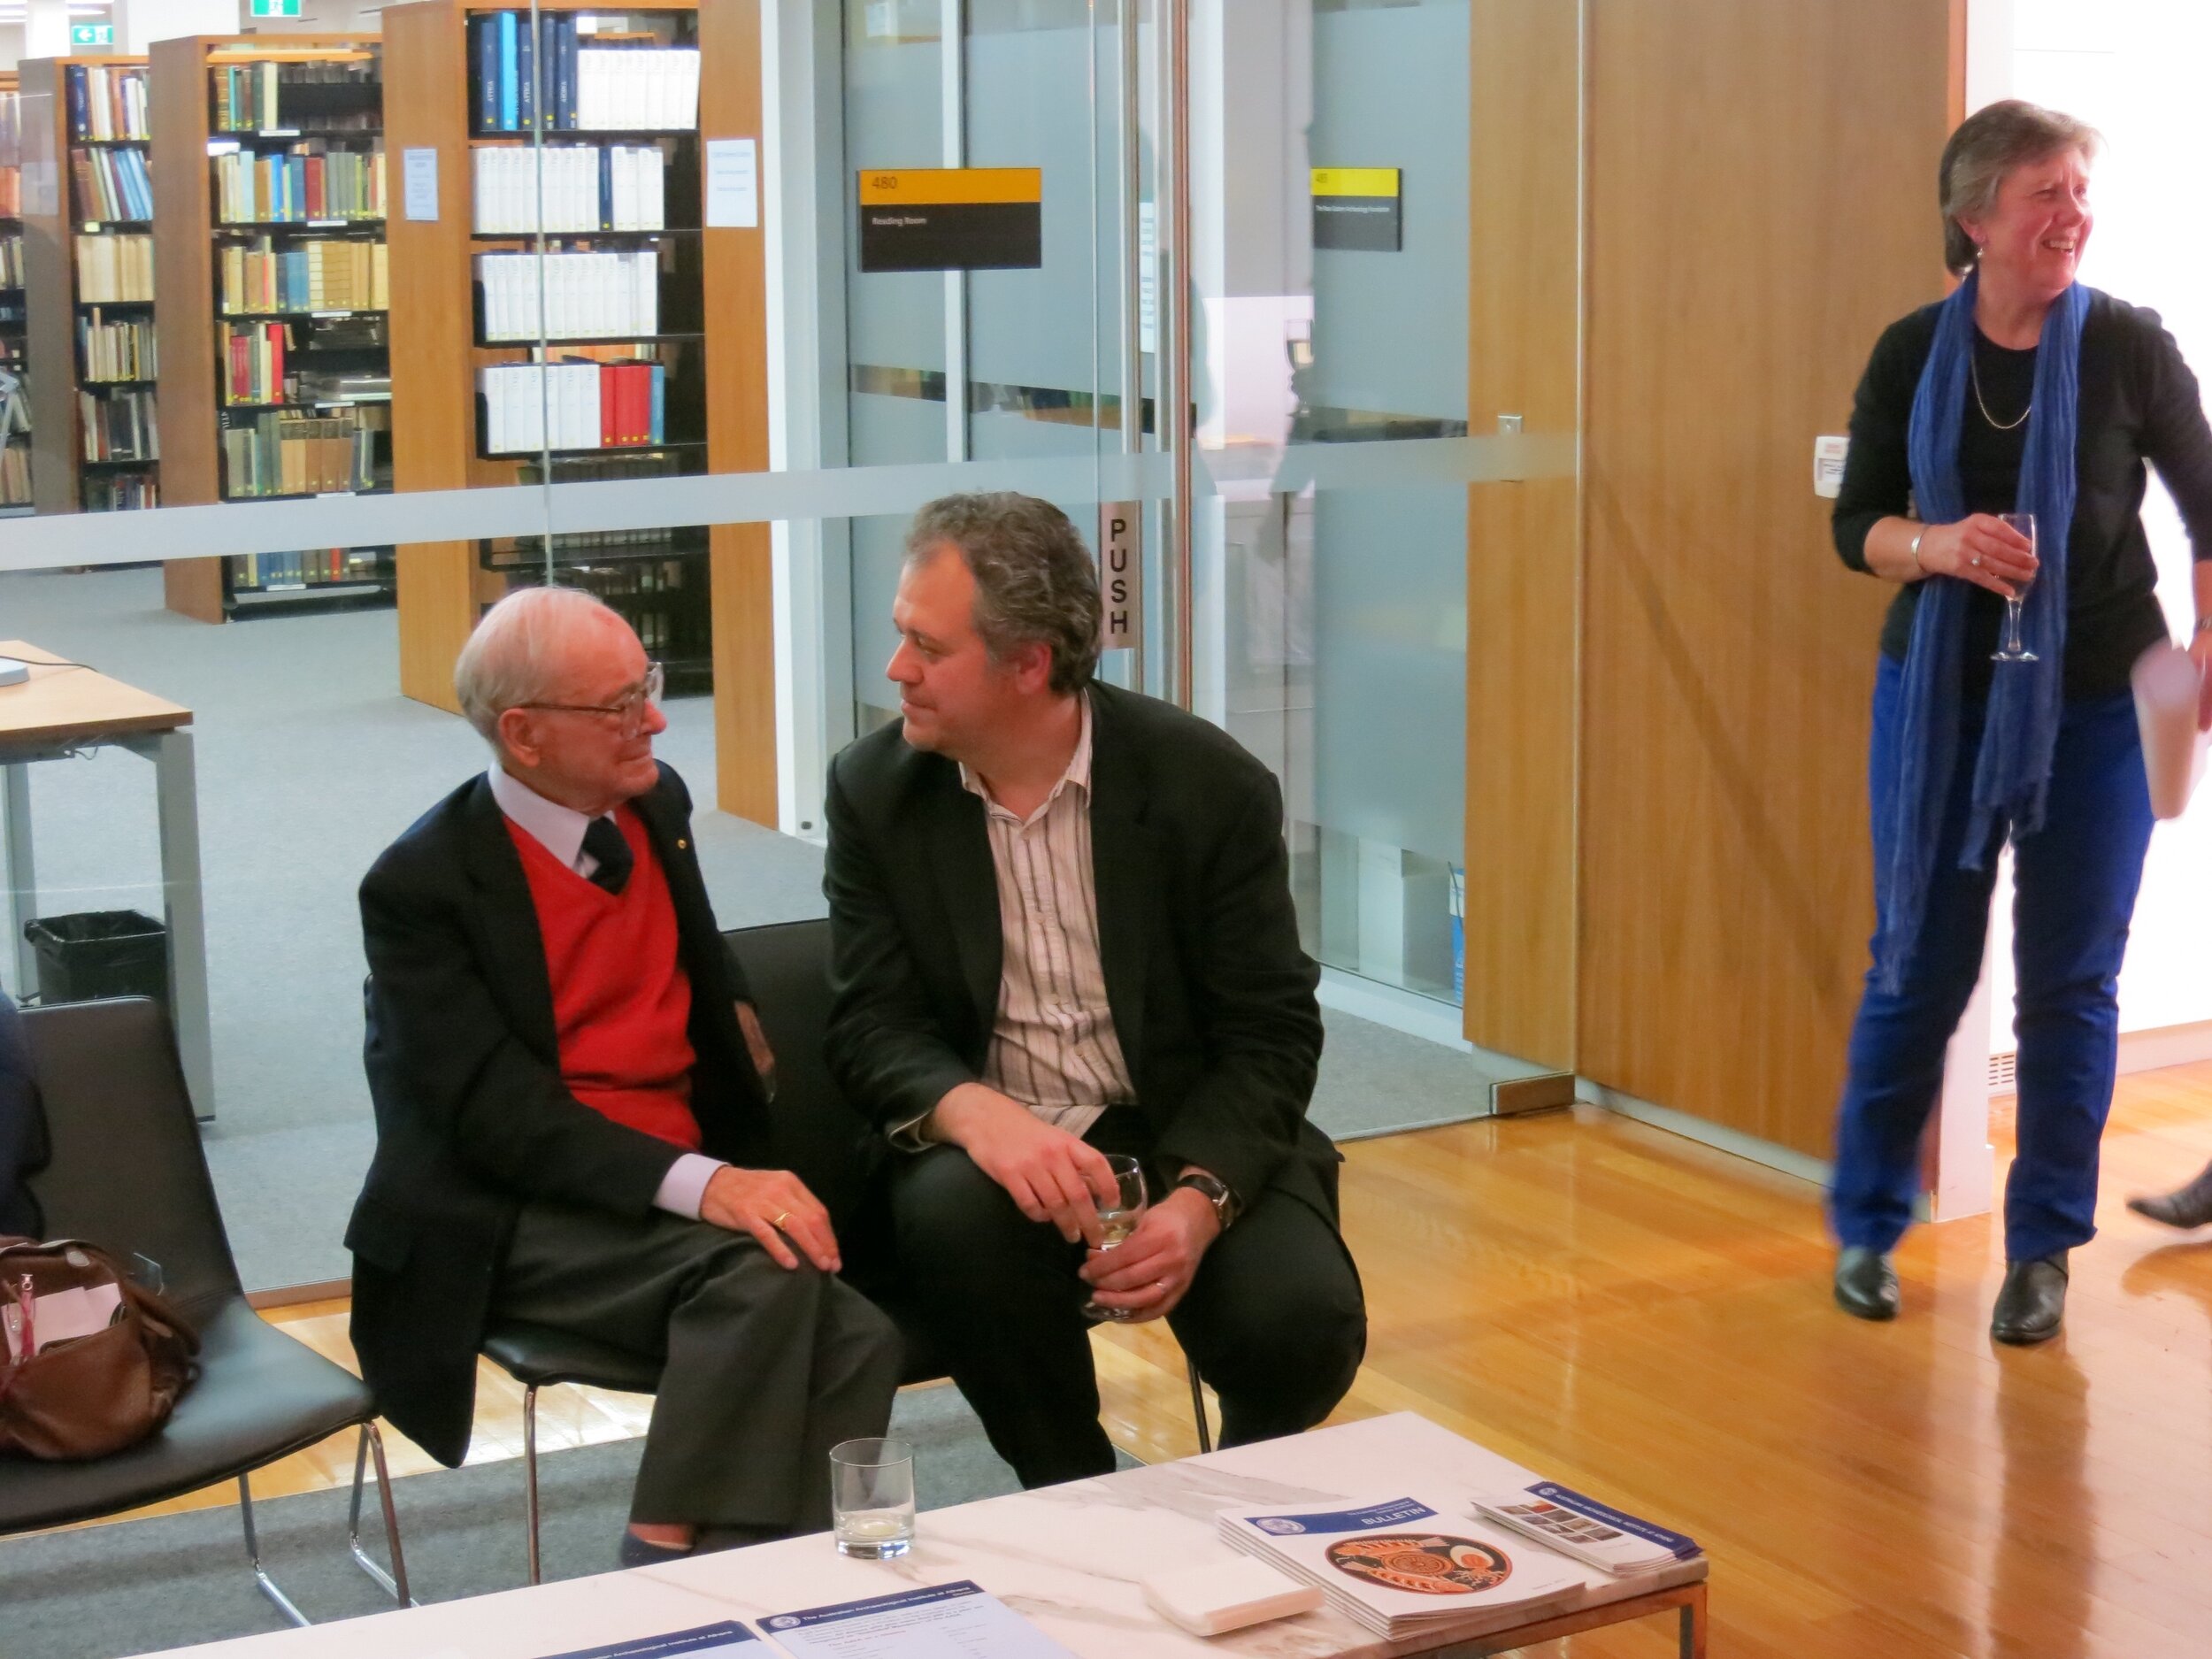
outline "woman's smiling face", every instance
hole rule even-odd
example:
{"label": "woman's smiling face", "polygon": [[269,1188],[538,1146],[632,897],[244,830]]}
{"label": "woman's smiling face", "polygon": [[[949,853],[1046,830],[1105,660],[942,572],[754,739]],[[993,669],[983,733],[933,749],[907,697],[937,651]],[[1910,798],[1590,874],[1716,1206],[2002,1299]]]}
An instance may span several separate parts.
{"label": "woman's smiling face", "polygon": [[2080,150],[2069,150],[2015,167],[2001,181],[1993,209],[1984,217],[1962,217],[1961,222],[1981,250],[1980,263],[1986,274],[2001,276],[2047,300],[2063,292],[2074,280],[2094,220],[2089,200],[2089,164]]}

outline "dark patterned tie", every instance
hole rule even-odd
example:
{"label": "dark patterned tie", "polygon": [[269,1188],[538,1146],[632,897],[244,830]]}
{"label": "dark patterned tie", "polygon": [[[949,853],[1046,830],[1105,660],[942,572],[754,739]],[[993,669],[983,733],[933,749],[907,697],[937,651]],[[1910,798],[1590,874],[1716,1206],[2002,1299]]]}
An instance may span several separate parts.
{"label": "dark patterned tie", "polygon": [[603,816],[592,819],[583,838],[582,849],[596,859],[596,867],[589,879],[610,893],[618,895],[623,891],[634,866],[634,856],[623,833],[610,818]]}

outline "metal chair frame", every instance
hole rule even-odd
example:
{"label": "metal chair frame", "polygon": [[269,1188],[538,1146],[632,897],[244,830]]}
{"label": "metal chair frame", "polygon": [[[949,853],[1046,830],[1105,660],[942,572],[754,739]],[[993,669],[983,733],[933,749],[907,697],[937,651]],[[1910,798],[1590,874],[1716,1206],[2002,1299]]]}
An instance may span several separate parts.
{"label": "metal chair frame", "polygon": [[[357,1565],[403,1608],[421,1605],[411,1594],[382,1436],[373,1420],[360,1425],[349,1515],[348,1548]],[[242,1523],[248,1555],[257,1589],[294,1627],[308,1627],[313,1624],[296,1606],[262,1564],[248,1472],[237,1476]],[[360,1524],[366,1463],[372,1452],[375,1460],[380,1502],[393,1570],[388,1572],[368,1555],[362,1546]]]}

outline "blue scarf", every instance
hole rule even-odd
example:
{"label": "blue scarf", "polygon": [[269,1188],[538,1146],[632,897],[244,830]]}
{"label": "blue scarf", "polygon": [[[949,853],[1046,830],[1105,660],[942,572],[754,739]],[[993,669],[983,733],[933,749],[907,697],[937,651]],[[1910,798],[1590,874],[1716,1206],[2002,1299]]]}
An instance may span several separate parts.
{"label": "blue scarf", "polygon": [[[2040,338],[2016,505],[2036,515],[2039,572],[2024,603],[2021,635],[2036,663],[1996,664],[1974,776],[1972,806],[1960,861],[1962,869],[1982,866],[1993,827],[2002,818],[2016,838],[2040,829],[2060,716],[2067,601],[2067,544],[2076,502],[2079,344],[2092,291],[2076,282],[2048,309]],[[1894,995],[1920,932],[1960,736],[1964,625],[1972,585],[1960,579],[1932,577],[1923,581],[1904,672],[1889,865],[1881,873],[1885,915],[1874,951],[1878,988]],[[1908,443],[1911,479],[1920,518],[1932,526],[1967,517],[1957,457],[1971,367],[1978,271],[1943,303],[1911,411]]]}

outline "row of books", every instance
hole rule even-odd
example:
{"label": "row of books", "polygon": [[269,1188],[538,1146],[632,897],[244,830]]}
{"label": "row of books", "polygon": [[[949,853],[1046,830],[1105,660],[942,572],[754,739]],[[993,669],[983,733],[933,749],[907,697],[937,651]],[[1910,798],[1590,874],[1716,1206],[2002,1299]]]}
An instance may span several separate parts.
{"label": "row of books", "polygon": [[346,219],[382,219],[386,214],[386,170],[383,151],[327,148],[325,140],[306,141],[281,155],[238,151],[211,159],[219,219],[227,224]]}
{"label": "row of books", "polygon": [[315,415],[287,411],[262,412],[248,423],[227,427],[221,434],[226,475],[226,499],[242,499],[363,491],[377,487],[376,435],[389,427],[389,411],[382,406],[370,405]]}
{"label": "row of books", "polygon": [[19,234],[12,234],[0,237],[0,288],[22,288],[26,283],[22,238]]}
{"label": "row of books", "polygon": [[378,84],[378,66],[373,59],[364,58],[303,62],[271,62],[213,67],[213,129],[219,132],[258,133],[279,129],[324,131],[368,130],[376,125],[376,114],[371,110],[335,111],[320,109],[294,109],[283,96],[284,88],[316,85],[352,85],[371,88]]}
{"label": "row of books", "polygon": [[491,365],[479,371],[479,388],[484,403],[484,449],[488,455],[529,453],[541,449],[581,450],[642,447],[665,442],[665,366],[655,360],[611,363],[566,361],[554,363]]}
{"label": "row of books", "polygon": [[481,290],[484,337],[488,342],[526,342],[541,337],[556,340],[643,337],[659,333],[659,253],[651,248],[628,250],[536,254],[487,254],[475,257],[476,278]]}
{"label": "row of books", "polygon": [[66,86],[70,136],[77,141],[149,140],[150,135],[148,71],[143,67],[115,67],[98,65],[70,65]]}
{"label": "row of books", "polygon": [[87,461],[155,461],[159,456],[155,395],[150,388],[116,391],[105,394],[79,391],[82,458]]}
{"label": "row of books", "polygon": [[265,236],[249,245],[227,245],[220,251],[219,308],[225,314],[387,310],[389,303],[388,255],[383,242],[332,239],[299,241],[280,250]]}
{"label": "row of books", "polygon": [[157,331],[153,322],[142,318],[108,319],[96,307],[77,319],[81,378],[86,382],[156,379],[158,373]]}
{"label": "row of books", "polygon": [[296,552],[233,556],[230,565],[233,591],[260,591],[373,583],[388,580],[384,550],[373,548],[319,549]]}
{"label": "row of books", "polygon": [[15,218],[21,217],[20,168],[21,151],[20,131],[20,95],[12,89],[0,89],[0,217]]}
{"label": "row of books", "polygon": [[560,584],[580,588],[603,600],[628,622],[649,656],[660,661],[710,653],[710,615],[703,592],[706,574],[703,559],[672,559],[668,561],[572,565],[560,571]]}
{"label": "row of books", "polygon": [[150,302],[154,297],[154,240],[150,234],[80,234],[73,239],[79,302],[84,303],[109,303]]}
{"label": "row of books", "polygon": [[85,511],[133,511],[157,507],[159,503],[157,482],[154,473],[118,473],[90,474],[82,480],[82,495]]}
{"label": "row of books", "polygon": [[474,26],[475,81],[474,121],[478,132],[688,130],[695,127],[701,56],[695,48],[652,45],[587,46],[573,15],[541,17],[534,30],[526,14],[502,12],[479,16]]}
{"label": "row of books", "polygon": [[264,404],[285,401],[286,355],[291,344],[290,325],[262,322],[236,326],[226,322],[218,324],[219,365],[222,373],[222,397],[227,404]]}
{"label": "row of books", "polygon": [[665,154],[657,144],[641,146],[479,147],[473,150],[475,231],[491,234],[659,230],[664,227]]}
{"label": "row of books", "polygon": [[76,150],[72,154],[72,170],[75,183],[79,217],[91,221],[151,220],[155,209],[146,151],[135,148]]}
{"label": "row of books", "polygon": [[30,471],[30,452],[27,442],[7,442],[0,444],[0,504],[12,506],[27,504],[31,500]]}

